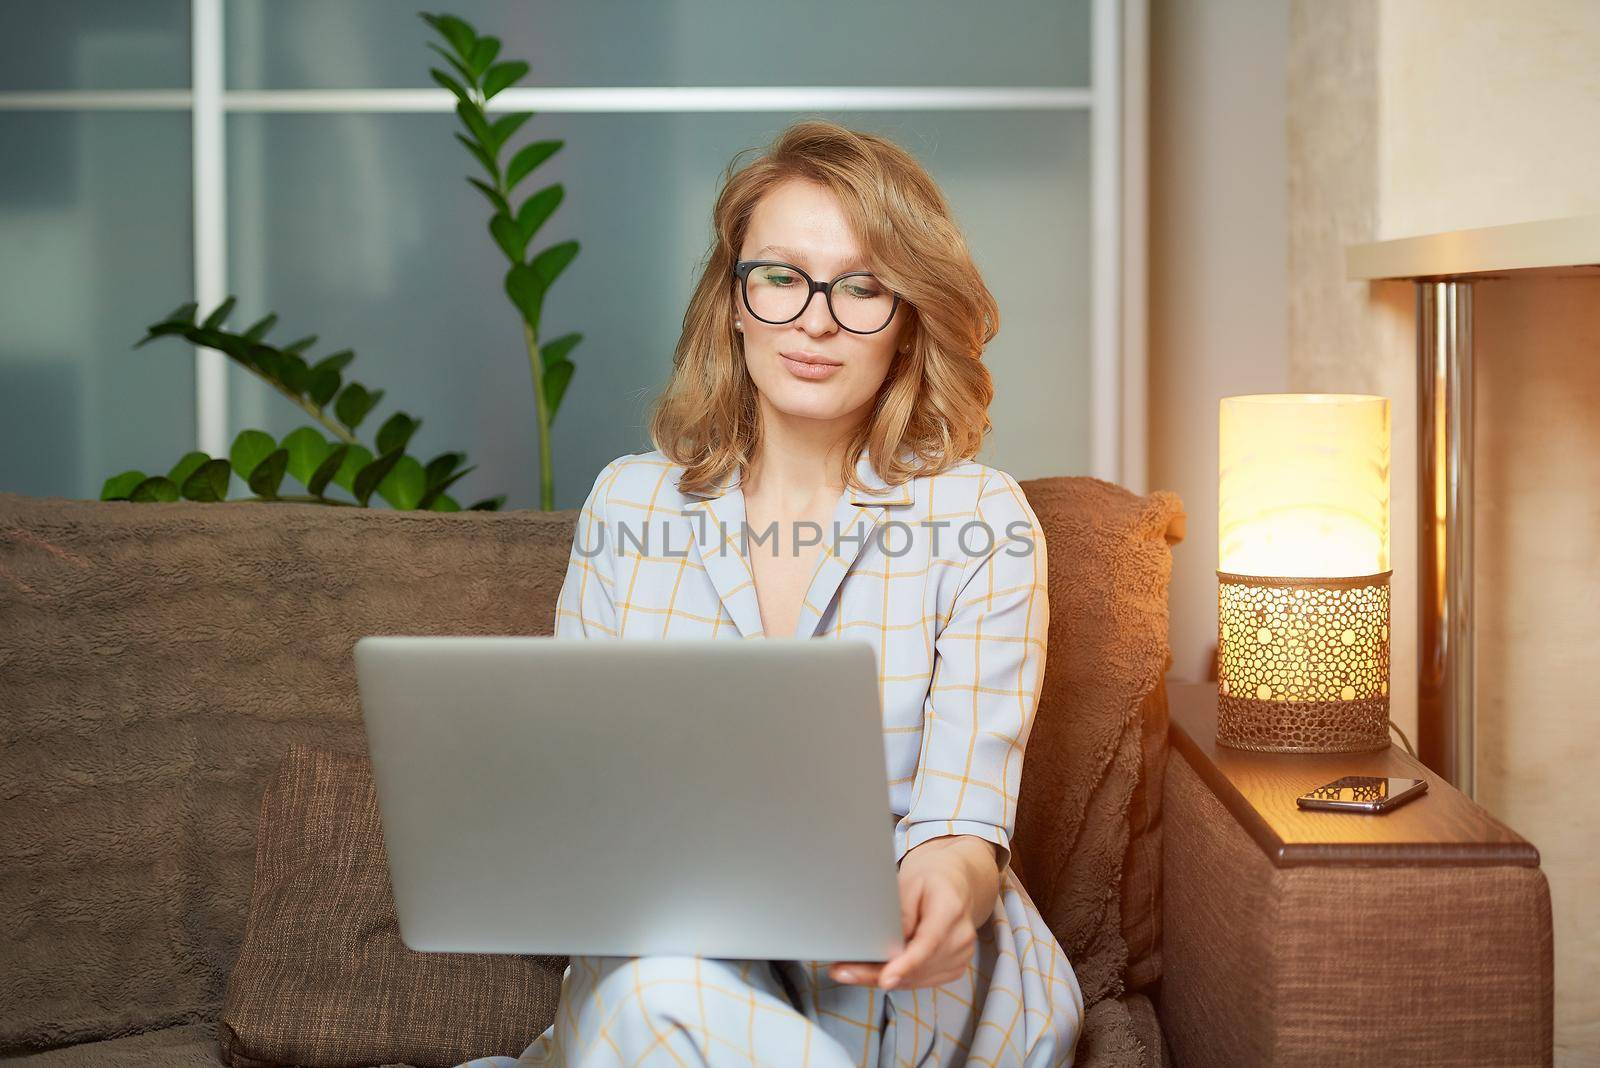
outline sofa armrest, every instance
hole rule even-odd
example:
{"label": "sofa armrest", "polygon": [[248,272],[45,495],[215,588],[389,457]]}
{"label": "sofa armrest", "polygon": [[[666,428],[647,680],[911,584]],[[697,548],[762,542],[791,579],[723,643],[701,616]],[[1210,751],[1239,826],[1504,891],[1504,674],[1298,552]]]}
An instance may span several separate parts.
{"label": "sofa armrest", "polygon": [[[1172,686],[1172,750],[1164,785],[1163,971],[1157,1009],[1176,1062],[1183,1066],[1328,1064],[1360,1057],[1407,1065],[1549,1065],[1553,1054],[1553,950],[1549,887],[1531,845],[1397,748],[1384,753],[1327,755],[1243,753],[1214,745],[1215,683]],[[1349,773],[1427,776],[1429,793],[1386,816],[1300,812],[1292,799],[1301,790]]]}

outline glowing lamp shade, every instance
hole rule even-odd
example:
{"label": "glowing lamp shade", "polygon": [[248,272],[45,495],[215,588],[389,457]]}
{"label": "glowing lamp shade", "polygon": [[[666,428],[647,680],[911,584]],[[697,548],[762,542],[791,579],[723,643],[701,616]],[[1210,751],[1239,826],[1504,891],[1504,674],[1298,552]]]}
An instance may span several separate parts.
{"label": "glowing lamp shade", "polygon": [[1389,665],[1390,400],[1380,396],[1306,393],[1235,396],[1221,399],[1219,429],[1218,743],[1239,748],[1284,752],[1366,751],[1388,747]]}

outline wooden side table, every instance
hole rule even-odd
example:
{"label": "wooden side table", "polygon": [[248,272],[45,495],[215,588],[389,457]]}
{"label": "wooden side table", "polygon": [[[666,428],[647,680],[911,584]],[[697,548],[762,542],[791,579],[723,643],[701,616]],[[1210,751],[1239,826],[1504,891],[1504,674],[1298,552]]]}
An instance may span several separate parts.
{"label": "wooden side table", "polygon": [[[1385,751],[1361,753],[1298,754],[1258,753],[1216,744],[1216,683],[1173,684],[1169,689],[1172,748],[1182,755],[1277,867],[1322,864],[1390,866],[1485,864],[1538,867],[1538,849],[1395,744]],[[1345,775],[1399,776],[1428,779],[1427,793],[1390,812],[1375,815],[1300,809],[1294,800],[1299,794]]]}
{"label": "wooden side table", "polygon": [[[1153,999],[1174,1061],[1185,1068],[1376,1063],[1408,1065],[1549,1065],[1553,1056],[1553,947],[1549,889],[1534,846],[1399,747],[1359,754],[1279,754],[1237,750],[1215,744],[1216,683],[1167,684],[1170,729],[1162,792],[1161,976]],[[1383,815],[1301,810],[1295,796],[1348,773],[1427,778],[1428,793]]]}

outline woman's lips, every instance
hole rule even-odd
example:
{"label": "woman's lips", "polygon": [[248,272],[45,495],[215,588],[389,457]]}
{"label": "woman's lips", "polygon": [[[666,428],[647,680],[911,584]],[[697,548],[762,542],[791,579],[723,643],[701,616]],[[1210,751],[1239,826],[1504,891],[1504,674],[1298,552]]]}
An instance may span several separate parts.
{"label": "woman's lips", "polygon": [[842,364],[802,353],[780,353],[780,359],[788,371],[796,377],[806,380],[815,381],[825,379],[842,369]]}

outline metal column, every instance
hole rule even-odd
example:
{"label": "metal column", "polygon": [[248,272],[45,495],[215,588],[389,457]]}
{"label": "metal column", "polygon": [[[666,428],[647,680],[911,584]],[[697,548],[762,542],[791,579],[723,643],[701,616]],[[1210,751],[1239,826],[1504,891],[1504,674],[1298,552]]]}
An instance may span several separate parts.
{"label": "metal column", "polygon": [[1419,479],[1418,520],[1419,632],[1418,753],[1421,761],[1470,797],[1474,795],[1473,518],[1473,450],[1472,283],[1463,281],[1419,281],[1416,285],[1416,322],[1418,353],[1418,449]]}

